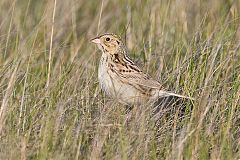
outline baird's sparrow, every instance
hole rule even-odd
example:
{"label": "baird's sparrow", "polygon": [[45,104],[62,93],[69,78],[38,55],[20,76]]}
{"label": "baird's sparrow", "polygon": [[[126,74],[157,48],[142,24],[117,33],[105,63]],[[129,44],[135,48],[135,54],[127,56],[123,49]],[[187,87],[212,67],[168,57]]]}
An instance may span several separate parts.
{"label": "baird's sparrow", "polygon": [[171,96],[191,99],[191,98],[177,94],[166,91],[159,82],[153,79],[143,72],[128,56],[126,48],[120,37],[114,34],[105,34],[95,38],[91,40],[93,43],[97,44],[98,48],[102,51],[102,54],[98,70],[98,77],[102,90],[109,96],[115,98],[119,101],[129,105],[136,104],[140,104],[147,101],[154,101],[162,97],[166,97]]}

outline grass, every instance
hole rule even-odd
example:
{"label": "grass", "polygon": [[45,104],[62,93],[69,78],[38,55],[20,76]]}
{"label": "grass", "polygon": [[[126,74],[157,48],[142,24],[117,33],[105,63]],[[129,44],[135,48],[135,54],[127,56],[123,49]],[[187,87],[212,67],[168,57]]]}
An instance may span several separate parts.
{"label": "grass", "polygon": [[[90,1],[76,0],[69,1],[57,0],[53,1],[27,0],[1,0],[0,5],[0,129],[0,159],[167,159],[240,159],[240,131],[240,50],[240,2],[232,0],[161,1],[136,1],[132,0],[124,1]],[[129,115],[125,113],[125,107],[104,95],[98,86],[97,73],[98,63],[101,55],[94,45],[89,43],[90,39],[101,33],[112,32],[121,35],[128,48],[130,56],[147,72],[162,83],[166,88],[175,92],[194,97],[194,109],[188,118],[181,120],[174,114],[173,119],[161,118],[156,139],[156,132],[153,126],[154,122],[149,117],[149,108],[147,104],[140,106],[135,106],[131,112],[132,118],[126,123]]]}

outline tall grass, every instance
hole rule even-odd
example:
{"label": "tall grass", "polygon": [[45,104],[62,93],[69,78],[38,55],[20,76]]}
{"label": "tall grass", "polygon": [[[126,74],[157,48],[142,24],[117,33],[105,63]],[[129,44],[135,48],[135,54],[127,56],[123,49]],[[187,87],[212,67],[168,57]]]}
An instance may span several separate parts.
{"label": "tall grass", "polygon": [[[69,1],[59,0],[52,1],[42,0],[0,0],[0,135],[0,159],[146,159],[240,159],[240,133],[240,22],[240,2],[235,0],[197,0],[165,1],[161,0],[141,1],[128,0],[118,1],[73,0]],[[186,119],[180,121],[176,114],[172,119],[162,118],[157,134],[153,126],[154,122],[149,119],[149,108],[147,104],[140,106],[135,106],[130,113],[126,113],[124,106],[105,96],[98,87],[97,72],[100,52],[88,41],[98,34],[112,32],[121,35],[128,48],[130,56],[142,66],[144,70],[157,79],[169,90],[196,98],[193,110]]]}

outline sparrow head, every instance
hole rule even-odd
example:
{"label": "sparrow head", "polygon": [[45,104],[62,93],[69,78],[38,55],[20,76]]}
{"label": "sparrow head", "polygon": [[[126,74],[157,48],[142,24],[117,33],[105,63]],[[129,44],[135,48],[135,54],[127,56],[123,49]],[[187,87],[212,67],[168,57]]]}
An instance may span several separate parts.
{"label": "sparrow head", "polygon": [[91,42],[95,43],[96,45],[97,43],[98,48],[104,53],[114,54],[120,49],[121,49],[123,43],[122,42],[120,37],[114,34],[106,34],[102,35],[92,39]]}

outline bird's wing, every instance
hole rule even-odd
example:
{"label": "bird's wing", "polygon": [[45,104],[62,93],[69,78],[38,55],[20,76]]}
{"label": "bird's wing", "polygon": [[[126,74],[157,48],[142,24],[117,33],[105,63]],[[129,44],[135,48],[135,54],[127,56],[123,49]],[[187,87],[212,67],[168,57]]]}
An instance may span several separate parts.
{"label": "bird's wing", "polygon": [[[135,68],[136,70],[136,71],[128,72],[118,72],[118,75],[121,81],[128,84],[133,86],[146,94],[146,93],[151,95],[155,97],[159,97],[174,96],[182,98],[193,99],[193,98],[177,94],[170,92],[165,90],[159,82],[151,78],[151,77],[144,73],[142,71],[140,68]],[[138,69],[138,72],[137,70]]]}
{"label": "bird's wing", "polygon": [[157,81],[151,78],[146,74],[142,73],[123,73],[125,74],[120,74],[121,80],[126,82],[130,84],[134,84],[151,89],[151,88],[154,89],[160,89],[162,87],[160,83]]}
{"label": "bird's wing", "polygon": [[[162,88],[161,87],[160,83],[153,79],[149,76],[147,74],[143,73],[142,69],[135,64],[128,56],[118,55],[118,57],[117,57],[120,63],[114,63],[114,65],[116,73],[122,82],[127,83],[131,85],[138,85],[145,90],[158,89]],[[121,57],[122,56],[124,57]]]}
{"label": "bird's wing", "polygon": [[143,94],[146,95],[152,96],[153,92],[153,91],[162,89],[160,83],[155,80],[154,80],[147,75],[148,74],[143,73],[141,69],[137,66],[132,64],[127,66],[128,65],[124,65],[120,64],[115,67],[119,69],[117,69],[115,70],[118,78],[122,83],[128,84],[136,89]]}

